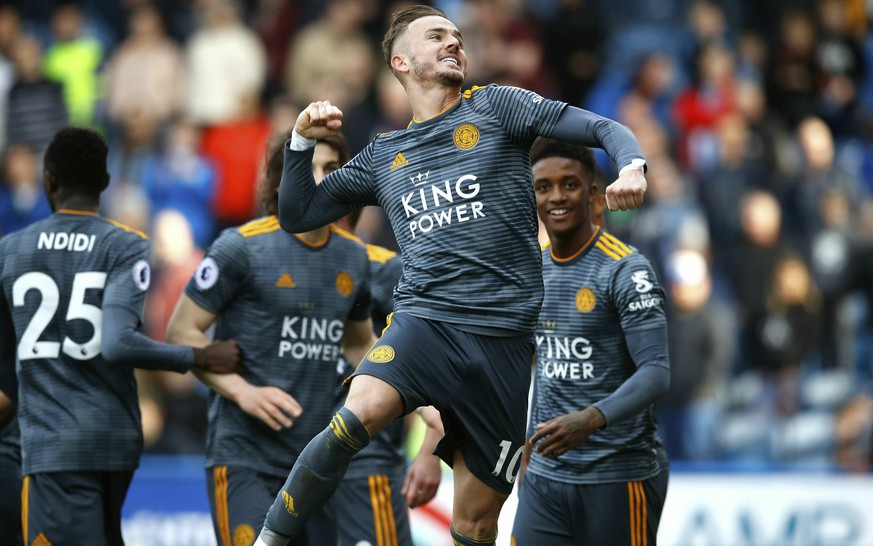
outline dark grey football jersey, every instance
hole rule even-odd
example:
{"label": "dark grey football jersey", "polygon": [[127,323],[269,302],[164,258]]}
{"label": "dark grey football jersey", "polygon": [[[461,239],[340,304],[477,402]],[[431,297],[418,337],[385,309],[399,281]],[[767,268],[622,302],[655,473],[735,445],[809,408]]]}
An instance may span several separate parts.
{"label": "dark grey football jersey", "polygon": [[95,214],[76,211],[60,211],[50,217],[0,239],[0,282],[15,327],[23,472],[94,471],[127,471],[136,468],[143,447],[136,385],[132,366],[107,362],[101,354],[101,334],[103,310],[110,306],[126,307],[140,315],[149,281],[149,243],[143,234]]}
{"label": "dark grey football jersey", "polygon": [[[537,367],[534,381],[529,436],[533,434],[535,425],[569,413],[577,412],[608,397],[635,372],[636,366],[626,346],[625,333],[636,330],[665,327],[664,293],[656,278],[650,262],[643,256],[610,234],[599,230],[594,237],[576,256],[563,260],[553,257],[548,247],[543,253],[545,298],[536,331]],[[528,471],[567,483],[599,483],[648,479],[666,468],[666,454],[657,433],[654,410],[651,406],[641,413],[597,431],[580,447],[556,459],[542,457],[534,451]]]}
{"label": "dark grey football jersey", "polygon": [[516,332],[533,332],[542,299],[541,263],[529,149],[537,135],[549,135],[566,104],[518,88],[493,85],[466,91],[456,105],[431,120],[412,123],[408,129],[380,135],[345,167],[332,173],[321,183],[329,195],[341,203],[381,205],[388,216],[401,251],[404,272],[395,294],[394,309],[427,319],[451,322],[456,325]]}
{"label": "dark grey football jersey", "polygon": [[283,476],[308,441],[323,429],[335,409],[334,389],[344,327],[347,320],[366,320],[369,312],[369,265],[364,244],[352,235],[332,227],[322,244],[314,245],[281,229],[274,215],[223,232],[210,248],[185,290],[186,294],[201,307],[218,315],[215,338],[237,340],[243,353],[245,379],[254,385],[273,385],[292,395],[302,406],[303,412],[290,429],[277,432],[242,410],[233,402],[214,392],[210,394],[207,466],[220,465],[239,466]]}

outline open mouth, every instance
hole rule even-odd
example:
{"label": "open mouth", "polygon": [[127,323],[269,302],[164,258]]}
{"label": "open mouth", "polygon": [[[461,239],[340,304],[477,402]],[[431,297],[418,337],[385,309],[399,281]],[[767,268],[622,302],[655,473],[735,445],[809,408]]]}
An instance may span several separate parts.
{"label": "open mouth", "polygon": [[571,209],[562,208],[560,209],[553,209],[548,211],[548,214],[553,217],[558,216],[563,216],[569,213]]}
{"label": "open mouth", "polygon": [[459,67],[459,62],[457,58],[453,57],[445,57],[441,59],[440,58],[440,62],[458,67]]}

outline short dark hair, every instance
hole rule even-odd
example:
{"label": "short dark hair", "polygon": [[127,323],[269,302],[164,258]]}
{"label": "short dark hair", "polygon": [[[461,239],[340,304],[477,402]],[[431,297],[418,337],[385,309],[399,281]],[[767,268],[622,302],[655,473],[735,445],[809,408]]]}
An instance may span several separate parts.
{"label": "short dark hair", "polygon": [[98,195],[107,187],[109,178],[107,167],[108,146],[102,135],[93,129],[78,127],[68,127],[56,132],[44,155],[43,162],[44,170],[53,176],[58,186],[64,190],[91,195]]}
{"label": "short dark hair", "polygon": [[569,143],[544,137],[538,137],[535,141],[531,148],[531,164],[532,166],[541,160],[551,157],[559,157],[578,161],[589,176],[589,182],[594,182],[597,171],[593,151],[589,148],[581,145]]}
{"label": "short dark hair", "polygon": [[[278,198],[277,191],[280,185],[284,163],[284,148],[285,138],[280,134],[270,139],[267,145],[267,160],[265,164],[265,177],[260,191],[262,205],[266,213],[270,215],[278,215]],[[340,165],[346,164],[350,158],[348,142],[344,135],[338,133],[318,140],[317,143],[325,143],[337,152]]]}
{"label": "short dark hair", "polygon": [[393,46],[397,39],[408,27],[412,22],[420,18],[430,16],[435,16],[447,18],[446,14],[442,11],[436,8],[425,5],[414,5],[402,9],[394,13],[392,16],[390,25],[383,38],[381,46],[387,65],[390,67]]}

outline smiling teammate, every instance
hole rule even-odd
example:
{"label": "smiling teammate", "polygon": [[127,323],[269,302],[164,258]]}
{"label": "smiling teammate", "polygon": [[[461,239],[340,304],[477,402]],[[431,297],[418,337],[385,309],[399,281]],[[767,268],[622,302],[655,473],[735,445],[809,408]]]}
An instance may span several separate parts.
{"label": "smiling teammate", "polygon": [[342,113],[328,102],[313,102],[300,114],[286,148],[285,169],[280,190],[280,221],[284,229],[297,233],[332,221],[363,205],[383,206],[401,250],[404,272],[395,293],[394,314],[385,332],[354,374],[345,406],[336,413],[329,427],[314,439],[301,454],[269,512],[258,544],[285,545],[333,493],[354,454],[367,445],[371,436],[393,420],[421,406],[434,405],[440,412],[447,432],[436,451],[454,470],[453,542],[460,545],[488,545],[496,540],[498,514],[514,483],[523,444],[534,330],[542,298],[541,262],[528,149],[538,134],[603,147],[620,168],[620,177],[606,192],[611,207],[625,209],[641,204],[646,186],[642,155],[634,136],[622,124],[515,87],[490,86],[462,91],[467,64],[461,34],[439,9],[414,5],[396,13],[382,43],[386,61],[405,88],[414,116],[408,129],[380,135],[355,158],[316,186],[307,167],[315,139],[340,130]]}
{"label": "smiling teammate", "polygon": [[540,138],[533,145],[531,156],[538,211],[551,241],[543,253],[545,297],[536,331],[537,363],[529,431],[532,436],[524,454],[525,466],[513,532],[513,544],[520,546],[571,546],[579,544],[654,546],[666,494],[669,474],[666,453],[657,433],[653,404],[668,388],[670,376],[663,292],[647,259],[592,222],[592,208],[598,195],[594,180],[594,159],[589,148]]}

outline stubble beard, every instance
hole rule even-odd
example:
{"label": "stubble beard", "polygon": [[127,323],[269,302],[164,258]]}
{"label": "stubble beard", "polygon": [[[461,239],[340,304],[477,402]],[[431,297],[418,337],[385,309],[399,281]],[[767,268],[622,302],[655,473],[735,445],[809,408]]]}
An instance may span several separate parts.
{"label": "stubble beard", "polygon": [[429,69],[433,80],[440,85],[448,87],[455,87],[463,84],[465,75],[457,72],[443,72],[437,71],[435,65],[429,65],[420,61],[416,58],[412,58],[412,64],[413,72],[418,80],[423,80],[427,79]]}

